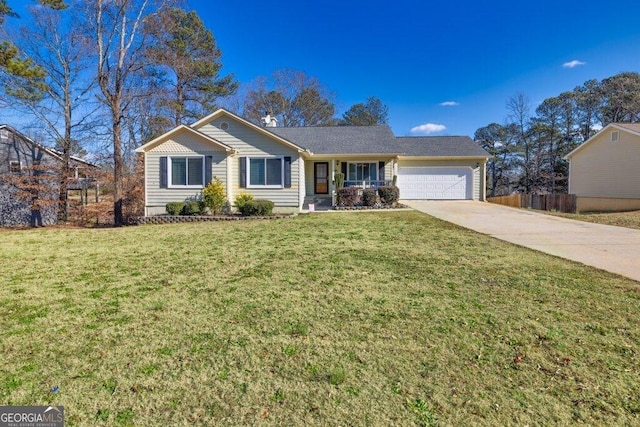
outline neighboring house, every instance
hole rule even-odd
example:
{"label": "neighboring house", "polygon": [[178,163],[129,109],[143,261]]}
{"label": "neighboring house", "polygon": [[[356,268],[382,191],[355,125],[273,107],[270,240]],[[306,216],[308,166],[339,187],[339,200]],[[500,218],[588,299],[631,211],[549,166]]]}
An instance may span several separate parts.
{"label": "neighboring house", "polygon": [[[40,198],[50,200],[58,198],[57,191],[56,175],[62,162],[62,154],[38,143],[8,125],[0,125],[0,226],[47,225],[56,223],[57,207],[53,206],[47,206],[37,210],[32,209],[32,203],[19,194],[29,191],[33,200]],[[96,166],[77,157],[71,157],[71,164],[72,169],[70,187],[80,185],[87,168],[96,168]],[[43,188],[47,189],[47,194],[43,194]]]}
{"label": "neighboring house", "polygon": [[640,209],[640,124],[613,123],[606,126],[595,135],[565,156],[570,163],[569,176],[569,193],[576,195],[577,211],[612,211],[635,210]]}
{"label": "neighboring house", "polygon": [[490,155],[468,137],[416,137],[396,138],[388,126],[352,126],[283,128],[273,126],[261,127],[221,108],[190,126],[180,126],[138,148],[137,152],[145,154],[145,215],[164,215],[166,203],[199,198],[203,187],[214,175],[223,181],[230,202],[241,192],[252,193],[254,197],[273,201],[277,211],[297,212],[307,207],[309,203],[330,200],[335,190],[333,180],[335,172],[344,172],[346,186],[375,187],[392,184],[395,174],[402,199],[464,199],[485,200],[485,165]]}

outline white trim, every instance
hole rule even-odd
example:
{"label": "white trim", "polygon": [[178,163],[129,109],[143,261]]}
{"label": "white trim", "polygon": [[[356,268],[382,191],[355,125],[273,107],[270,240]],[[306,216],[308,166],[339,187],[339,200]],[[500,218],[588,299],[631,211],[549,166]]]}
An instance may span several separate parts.
{"label": "white trim", "polygon": [[[264,156],[260,155],[261,156],[246,156],[247,161],[246,174],[246,188],[251,189],[279,189],[284,188],[284,167],[285,169],[284,160],[284,156],[278,156],[268,155]],[[266,166],[266,159],[280,159],[281,169],[281,185],[252,185],[250,179],[251,159],[263,159],[265,162],[265,183],[266,181],[266,175],[267,171]]]}
{"label": "white trim", "polygon": [[235,120],[240,123],[265,135],[295,150],[300,153],[305,151],[305,149],[271,132],[266,128],[261,127],[244,119],[243,118],[224,109],[220,108],[209,115],[197,121],[191,125],[191,128],[196,130],[208,124],[217,118],[223,115]]}
{"label": "white trim", "polygon": [[[206,175],[205,170],[206,164],[205,155],[175,155],[173,156],[167,156],[167,188],[184,189],[201,189],[205,187],[205,179]],[[198,158],[202,160],[202,185],[174,185],[172,182],[172,159],[186,159],[185,181],[188,181],[188,159],[192,159],[194,158]]]}
{"label": "white trim", "polygon": [[212,145],[220,148],[227,152],[233,152],[234,150],[227,145],[220,142],[215,139],[196,130],[184,125],[181,125],[177,127],[135,149],[135,152],[144,153],[150,150],[156,146],[167,141],[174,135],[182,131],[187,132],[200,138]]}
{"label": "white trim", "polygon": [[149,216],[148,197],[148,158],[145,154],[143,157],[144,165],[144,194],[145,212],[145,216]]}

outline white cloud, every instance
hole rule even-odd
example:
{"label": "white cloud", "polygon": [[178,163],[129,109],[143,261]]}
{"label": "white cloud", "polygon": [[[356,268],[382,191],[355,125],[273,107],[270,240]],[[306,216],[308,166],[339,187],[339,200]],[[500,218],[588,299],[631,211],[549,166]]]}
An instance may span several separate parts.
{"label": "white cloud", "polygon": [[587,63],[582,61],[576,60],[572,60],[572,61],[564,63],[562,66],[564,67],[562,68],[574,68],[578,66],[581,66],[586,64]]}
{"label": "white cloud", "polygon": [[413,133],[425,134],[429,134],[444,131],[446,128],[446,126],[440,124],[436,124],[429,123],[421,125],[412,128],[411,131]]}
{"label": "white cloud", "polygon": [[439,104],[441,106],[456,106],[461,105],[458,102],[454,101],[446,101]]}

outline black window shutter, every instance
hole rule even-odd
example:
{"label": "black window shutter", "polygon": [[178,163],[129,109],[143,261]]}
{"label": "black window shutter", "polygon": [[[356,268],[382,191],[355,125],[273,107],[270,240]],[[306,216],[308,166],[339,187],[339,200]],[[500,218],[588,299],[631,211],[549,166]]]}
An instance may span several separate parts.
{"label": "black window shutter", "polygon": [[168,179],[167,160],[168,160],[166,156],[162,156],[164,157],[160,157],[160,188],[167,188],[168,186]]}
{"label": "black window shutter", "polygon": [[341,165],[341,171],[344,176],[344,180],[346,181],[348,180],[347,175],[347,162],[342,162]]}
{"label": "black window shutter", "polygon": [[381,161],[378,164],[378,180],[383,181],[385,180],[385,162]]}
{"label": "black window shutter", "polygon": [[239,171],[240,169],[240,178],[239,180],[240,184],[240,188],[245,188],[247,187],[246,182],[247,159],[246,157],[241,157],[239,158],[240,162],[240,166]]}
{"label": "black window shutter", "polygon": [[205,186],[209,184],[212,180],[212,156],[206,156],[205,159]]}
{"label": "black window shutter", "polygon": [[287,188],[291,188],[291,157],[284,157],[284,187]]}

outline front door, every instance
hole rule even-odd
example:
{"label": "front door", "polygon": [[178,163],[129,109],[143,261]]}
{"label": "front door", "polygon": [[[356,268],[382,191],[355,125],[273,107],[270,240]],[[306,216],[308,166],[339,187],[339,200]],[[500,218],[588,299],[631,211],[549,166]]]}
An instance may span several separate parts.
{"label": "front door", "polygon": [[315,162],[314,165],[314,180],[315,184],[314,189],[315,194],[328,194],[329,186],[329,171],[328,162]]}

